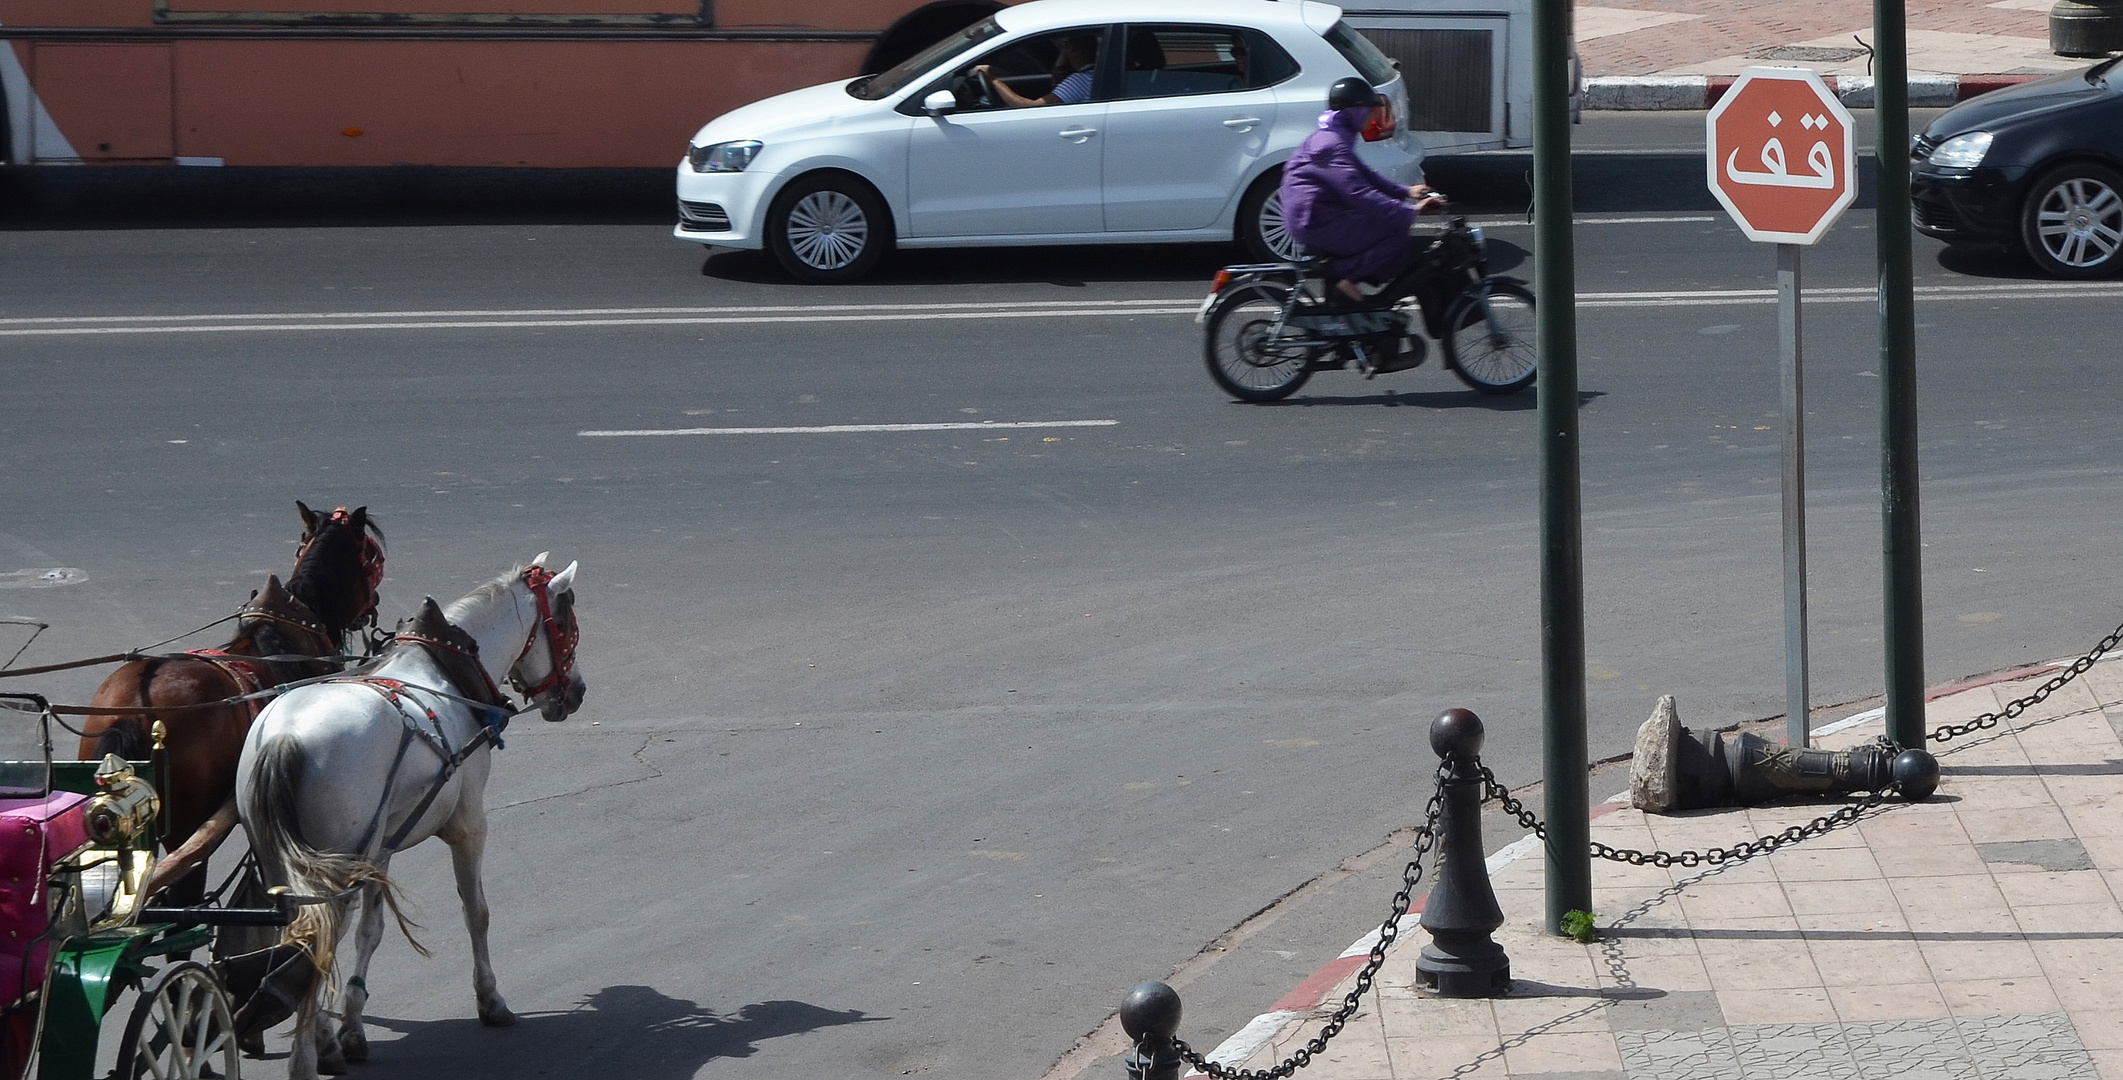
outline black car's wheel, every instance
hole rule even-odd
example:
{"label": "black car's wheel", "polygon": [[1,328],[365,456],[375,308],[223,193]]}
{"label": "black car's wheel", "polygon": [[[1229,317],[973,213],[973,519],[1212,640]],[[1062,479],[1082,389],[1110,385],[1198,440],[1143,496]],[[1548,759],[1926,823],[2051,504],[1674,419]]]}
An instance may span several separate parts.
{"label": "black car's wheel", "polygon": [[1491,278],[1468,289],[1454,303],[1447,316],[1448,332],[1442,344],[1455,374],[1470,387],[1486,394],[1509,394],[1528,388],[1537,378],[1534,308],[1534,294],[1516,281]]}
{"label": "black car's wheel", "polygon": [[2031,187],[2021,214],[2021,234],[2026,251],[2044,271],[2062,278],[2091,278],[2109,275],[2123,268],[2123,176],[2104,166],[2086,161],[2062,165],[2040,176]]}
{"label": "black car's wheel", "polygon": [[1296,329],[1286,326],[1276,333],[1290,292],[1281,286],[1258,283],[1237,286],[1218,298],[1206,319],[1205,358],[1211,376],[1224,391],[1245,402],[1262,403],[1279,400],[1296,391],[1310,376],[1311,347],[1283,342],[1282,336],[1297,337]]}
{"label": "black car's wheel", "polygon": [[850,175],[826,172],[802,176],[788,185],[773,201],[766,219],[766,239],[770,250],[782,267],[800,281],[824,285],[854,281],[869,273],[893,243],[891,215],[868,185]]}
{"label": "black car's wheel", "polygon": [[1257,180],[1241,201],[1237,217],[1236,238],[1251,258],[1262,261],[1295,261],[1298,256],[1298,243],[1289,233],[1284,221],[1280,191],[1281,168],[1275,168]]}

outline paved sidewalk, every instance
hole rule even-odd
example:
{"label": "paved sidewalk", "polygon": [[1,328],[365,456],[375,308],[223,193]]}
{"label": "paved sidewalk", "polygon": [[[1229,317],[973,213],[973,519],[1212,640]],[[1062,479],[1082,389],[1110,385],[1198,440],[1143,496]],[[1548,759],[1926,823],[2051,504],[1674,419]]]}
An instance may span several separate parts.
{"label": "paved sidewalk", "polygon": [[[1496,870],[1492,878],[1507,922],[1495,937],[1510,954],[1515,992],[1497,1000],[1442,1000],[1416,992],[1414,962],[1427,938],[1411,915],[1375,989],[1327,1053],[1297,1074],[1303,1080],[1745,1080],[1774,1077],[1936,1080],[2123,1079],[2123,724],[2123,666],[2102,663],[2019,718],[1939,747],[1943,784],[1929,803],[1888,805],[1847,828],[1742,863],[1692,870],[1593,864],[1599,942],[1586,946],[1541,932],[1543,869],[1537,854]],[[1592,824],[1593,838],[1615,846],[1675,850],[1729,845],[1813,819],[1827,807],[1811,804],[1656,816],[1607,806]],[[1929,703],[1930,725],[1965,721],[2029,693],[2051,670],[2023,680],[1960,690]],[[1353,974],[1320,998],[1323,1005],[1242,1062],[1247,1069],[1270,1068],[1308,1040],[1353,984]],[[1878,719],[1818,741],[1840,749],[1880,734]]]}
{"label": "paved sidewalk", "polygon": [[[1873,39],[1870,5],[1839,0],[1602,0],[1596,5],[1575,7],[1575,36],[1587,79],[1615,76],[1734,76],[1751,64],[1770,63],[1809,66],[1824,75],[1869,75],[1862,43]],[[1908,68],[1912,75],[2043,74],[2087,66],[2091,61],[2066,59],[2049,53],[2047,15],[2053,0],[1907,0]]]}

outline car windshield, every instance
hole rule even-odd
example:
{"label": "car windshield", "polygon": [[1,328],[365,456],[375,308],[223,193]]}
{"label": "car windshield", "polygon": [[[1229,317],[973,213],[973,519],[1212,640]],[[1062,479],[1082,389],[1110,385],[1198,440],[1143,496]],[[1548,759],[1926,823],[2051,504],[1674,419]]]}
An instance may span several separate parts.
{"label": "car windshield", "polygon": [[897,92],[919,77],[943,63],[972,49],[981,43],[1002,33],[1002,29],[992,17],[948,37],[885,72],[852,82],[847,89],[851,95],[864,100],[879,100]]}

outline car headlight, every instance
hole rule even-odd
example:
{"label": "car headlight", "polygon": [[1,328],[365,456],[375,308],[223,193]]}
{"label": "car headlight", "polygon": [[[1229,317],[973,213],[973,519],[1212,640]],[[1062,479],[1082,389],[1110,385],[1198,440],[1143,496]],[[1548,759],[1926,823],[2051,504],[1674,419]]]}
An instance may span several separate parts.
{"label": "car headlight", "polygon": [[1993,133],[1978,131],[1955,136],[1940,144],[1927,159],[1936,166],[1951,168],[1974,168],[1980,164],[1993,140]]}
{"label": "car headlight", "polygon": [[755,140],[744,140],[689,147],[688,160],[694,172],[711,173],[727,173],[742,172],[752,161],[762,147],[762,143]]}

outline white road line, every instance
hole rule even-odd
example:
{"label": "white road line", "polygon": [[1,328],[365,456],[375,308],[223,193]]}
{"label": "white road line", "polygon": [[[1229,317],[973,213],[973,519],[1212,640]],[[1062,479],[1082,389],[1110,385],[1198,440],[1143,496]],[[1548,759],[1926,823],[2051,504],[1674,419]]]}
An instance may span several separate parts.
{"label": "white road line", "polygon": [[[876,322],[1089,316],[1096,317],[1143,315],[1194,315],[1200,301],[1159,301],[1160,306],[1088,307],[1079,304],[1067,309],[1034,309],[1018,308],[966,311],[930,311],[887,313],[651,318],[610,318],[371,322],[253,323],[238,325],[203,325],[106,326],[21,329],[0,329],[0,337],[122,335],[179,333],[280,332],[376,330],[554,328],[856,322]],[[1140,304],[1137,300],[1117,303]]]}
{"label": "white road line", "polygon": [[[1697,223],[1729,220],[1717,215],[1700,215],[1574,218],[1572,225],[1648,224],[1659,223]],[[1469,224],[1484,228],[1515,227],[1531,227],[1534,223],[1522,217],[1509,218],[1470,220]]]}
{"label": "white road line", "polygon": [[[457,309],[351,312],[314,312],[160,315],[38,317],[0,318],[0,326],[29,324],[158,323],[265,320],[424,319],[461,318],[615,316],[663,316],[840,312],[942,311],[991,308],[1028,309],[1078,307],[1087,302],[1080,300],[1034,301],[820,305],[769,305],[597,308],[518,309]],[[1181,302],[1177,300],[1096,300],[1104,306],[1155,305]]]}
{"label": "white road line", "polygon": [[[0,318],[0,337],[62,337],[66,336],[386,330],[523,329],[739,325],[1181,315],[1194,315],[1199,307],[1198,297],[1160,299],[1031,301],[986,304],[906,304],[615,309],[530,309],[411,312],[30,317]],[[1921,286],[1913,291],[1917,301],[2059,300],[2123,297],[2123,282],[2071,283],[2035,283]],[[1589,309],[1768,305],[1775,303],[1775,291],[1765,289],[1661,290],[1580,293],[1575,305]],[[1806,290],[1809,302],[1837,304],[1875,303],[1873,287],[1825,287]]]}
{"label": "white road line", "polygon": [[716,435],[806,434],[866,433],[963,430],[1069,428],[1116,426],[1119,422],[1113,419],[1011,422],[953,422],[931,423],[866,424],[815,426],[700,428],[621,430],[586,430],[578,432],[579,437],[618,437]]}

